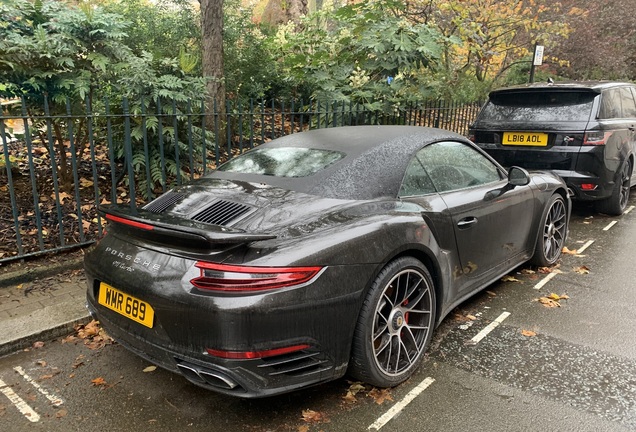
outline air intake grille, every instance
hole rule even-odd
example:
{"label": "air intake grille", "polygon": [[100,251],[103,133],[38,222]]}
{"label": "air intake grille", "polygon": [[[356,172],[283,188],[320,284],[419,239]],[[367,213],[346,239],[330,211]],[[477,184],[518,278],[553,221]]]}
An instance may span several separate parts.
{"label": "air intake grille", "polygon": [[166,209],[179,202],[183,199],[185,195],[180,193],[169,191],[151,202],[142,208],[154,213],[163,213]]}
{"label": "air intake grille", "polygon": [[193,220],[216,225],[225,226],[254,210],[252,207],[245,205],[222,200],[217,200],[203,210],[192,217]]}

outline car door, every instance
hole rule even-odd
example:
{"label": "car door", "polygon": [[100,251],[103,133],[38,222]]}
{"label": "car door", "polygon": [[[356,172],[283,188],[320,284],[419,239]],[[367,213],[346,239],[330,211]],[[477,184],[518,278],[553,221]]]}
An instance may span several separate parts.
{"label": "car door", "polygon": [[[459,290],[460,294],[497,276],[505,269],[525,260],[533,247],[536,234],[531,231],[535,211],[532,186],[510,187],[500,168],[481,152],[464,142],[446,141],[427,145],[416,154],[415,160],[427,178],[424,182],[429,190],[433,188],[445,207],[441,212],[438,205],[425,212],[438,234],[448,238],[451,230],[461,267],[454,270],[456,279],[462,279]],[[436,202],[429,197],[426,203]]]}

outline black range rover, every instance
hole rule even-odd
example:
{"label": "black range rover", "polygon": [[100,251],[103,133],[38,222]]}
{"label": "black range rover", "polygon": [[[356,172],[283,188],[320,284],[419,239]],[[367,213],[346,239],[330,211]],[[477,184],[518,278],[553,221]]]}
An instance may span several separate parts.
{"label": "black range rover", "polygon": [[505,88],[493,91],[470,129],[470,138],[504,166],[518,165],[528,169],[544,169],[553,170],[565,180],[575,200],[596,200],[598,211],[613,215],[621,215],[626,208],[631,186],[635,181],[633,168],[636,150],[636,88],[633,84],[616,82],[569,82],[536,84]]}

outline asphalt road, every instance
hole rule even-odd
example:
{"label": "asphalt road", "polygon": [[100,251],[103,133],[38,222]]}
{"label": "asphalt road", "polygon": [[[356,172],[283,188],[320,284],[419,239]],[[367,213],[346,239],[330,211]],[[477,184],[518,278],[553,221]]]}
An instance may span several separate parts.
{"label": "asphalt road", "polygon": [[[636,430],[636,267],[632,258],[636,253],[636,209],[619,218],[609,218],[578,206],[573,216],[567,248],[583,252],[563,257],[559,274],[530,273],[523,267],[510,274],[515,279],[496,283],[449,315],[437,332],[424,364],[410,381],[386,392],[343,380],[287,395],[261,400],[242,400],[218,395],[196,387],[177,375],[160,370],[144,371],[150,364],[114,344],[91,350],[81,339],[72,342],[46,341],[44,346],[0,358],[0,429],[14,431],[135,430],[172,431],[176,430],[237,431],[458,431],[477,430],[500,431],[609,431]],[[570,297],[558,301],[560,307],[546,307],[536,299],[553,293]]]}

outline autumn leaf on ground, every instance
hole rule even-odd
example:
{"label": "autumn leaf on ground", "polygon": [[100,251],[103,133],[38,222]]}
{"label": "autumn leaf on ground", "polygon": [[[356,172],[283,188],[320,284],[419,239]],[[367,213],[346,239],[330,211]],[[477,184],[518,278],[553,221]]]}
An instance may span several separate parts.
{"label": "autumn leaf on ground", "polygon": [[562,249],[562,253],[564,254],[571,255],[576,255],[578,253],[576,249],[572,250],[571,250],[564,246]]}
{"label": "autumn leaf on ground", "polygon": [[43,360],[39,360],[35,363],[38,365],[42,367],[46,367],[47,366],[47,362]]}
{"label": "autumn leaf on ground", "polygon": [[574,269],[575,272],[581,274],[588,274],[590,273],[590,269],[586,266],[584,265]]}
{"label": "autumn leaf on ground", "polygon": [[97,377],[99,378],[92,379],[91,382],[93,386],[106,386],[107,384],[103,377]]}
{"label": "autumn leaf on ground", "polygon": [[297,428],[297,432],[308,432],[309,430],[309,426],[305,425],[302,425]]}
{"label": "autumn leaf on ground", "polygon": [[495,292],[491,291],[485,291],[487,295],[488,294],[490,296],[497,296],[497,294]]}
{"label": "autumn leaf on ground", "polygon": [[386,400],[391,401],[393,400],[390,394],[390,389],[381,389],[373,388],[368,394],[368,396],[373,398],[376,404],[380,405],[384,403]]}
{"label": "autumn leaf on ground", "polygon": [[562,299],[570,299],[568,298],[570,297],[565,294],[559,295],[555,293],[552,293],[547,296],[547,297],[553,300],[558,301]]}
{"label": "autumn leaf on ground", "polygon": [[508,275],[507,275],[501,278],[502,283],[503,282],[521,282],[521,281],[512,276]]}
{"label": "autumn leaf on ground", "polygon": [[158,368],[155,366],[149,366],[145,368],[144,367],[143,372],[147,373],[148,372],[152,372],[156,370]]}
{"label": "autumn leaf on ground", "polygon": [[346,395],[342,397],[346,402],[350,403],[354,403],[357,402],[356,395],[360,392],[365,390],[365,386],[362,383],[358,382],[353,382],[348,389]]}
{"label": "autumn leaf on ground", "polygon": [[[59,195],[59,200],[61,204],[64,204],[65,200],[67,200],[71,198],[71,197],[72,196],[65,192],[60,192]],[[55,199],[55,195],[53,195],[52,198]]]}
{"label": "autumn leaf on ground", "polygon": [[477,320],[477,317],[473,315],[469,314],[465,316],[467,317],[466,318],[472,321]]}
{"label": "autumn leaf on ground", "polygon": [[557,307],[561,307],[560,303],[559,302],[554,300],[547,297],[540,297],[537,301],[546,307],[552,308]]}
{"label": "autumn leaf on ground", "polygon": [[56,418],[61,418],[66,416],[67,414],[67,410],[65,409],[60,409],[55,415]]}
{"label": "autumn leaf on ground", "polygon": [[536,336],[536,332],[529,330],[521,330],[521,334],[524,336],[528,337],[532,337]]}
{"label": "autumn leaf on ground", "polygon": [[33,348],[37,349],[41,348],[45,345],[44,342],[40,341],[36,341],[32,346]]}
{"label": "autumn leaf on ground", "polygon": [[306,422],[321,422],[325,420],[325,416],[321,413],[313,410],[302,410],[302,420]]}
{"label": "autumn leaf on ground", "polygon": [[79,338],[84,339],[90,338],[99,334],[100,329],[98,321],[94,320],[85,325],[80,325],[76,326],[76,330]]}
{"label": "autumn leaf on ground", "polygon": [[525,268],[520,271],[521,274],[535,274],[536,272],[534,270],[526,268]]}

